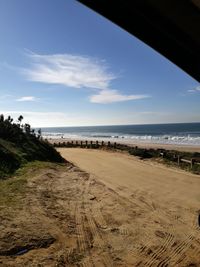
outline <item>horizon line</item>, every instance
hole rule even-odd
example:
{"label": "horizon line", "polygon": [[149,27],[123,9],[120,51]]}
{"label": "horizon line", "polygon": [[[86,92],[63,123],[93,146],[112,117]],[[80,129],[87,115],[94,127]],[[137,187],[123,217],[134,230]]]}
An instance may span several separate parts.
{"label": "horizon line", "polygon": [[200,121],[198,122],[194,121],[196,122],[174,122],[158,123],[151,123],[135,124],[110,124],[102,125],[104,124],[100,125],[81,125],[71,126],[73,125],[69,126],[44,126],[46,127],[40,126],[31,126],[34,128],[64,128],[81,127],[99,127],[112,126],[110,127],[115,126],[135,126],[152,125],[160,125],[177,124],[187,124],[200,123]]}

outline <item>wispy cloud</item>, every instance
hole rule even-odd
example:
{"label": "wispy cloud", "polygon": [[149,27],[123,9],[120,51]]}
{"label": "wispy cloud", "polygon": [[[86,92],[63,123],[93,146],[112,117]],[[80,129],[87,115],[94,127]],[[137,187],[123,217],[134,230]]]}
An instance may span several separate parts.
{"label": "wispy cloud", "polygon": [[103,89],[108,87],[111,81],[117,77],[108,71],[108,67],[104,61],[100,61],[96,59],[84,56],[66,54],[42,55],[31,53],[27,55],[30,57],[32,64],[31,68],[27,69],[23,69],[23,73],[25,74],[28,80],[45,83],[54,84],[59,84],[64,85],[69,87],[80,88],[82,87]]}
{"label": "wispy cloud", "polygon": [[21,97],[17,99],[16,100],[16,101],[23,102],[28,102],[26,101],[30,102],[33,102],[38,100],[36,97],[32,96],[24,96],[22,97]]}
{"label": "wispy cloud", "polygon": [[146,98],[150,97],[147,95],[126,95],[120,94],[117,90],[113,90],[109,89],[110,90],[103,90],[98,93],[98,94],[90,96],[90,101],[93,103],[100,103],[104,104],[116,102],[126,101],[130,100],[134,100]]}
{"label": "wispy cloud", "polygon": [[190,89],[186,92],[192,93],[196,93],[199,92],[200,94],[200,86],[198,86],[192,89]]}
{"label": "wispy cloud", "polygon": [[85,56],[66,54],[41,55],[33,53],[28,52],[28,56],[31,60],[31,67],[21,70],[28,80],[38,82],[52,84],[58,84],[73,88],[86,88],[99,90],[98,93],[89,97],[90,101],[94,103],[101,103],[105,104],[114,102],[118,102],[139,99],[149,97],[145,95],[126,95],[122,94],[116,90],[113,90],[111,84],[112,81],[119,78],[111,72],[110,72],[105,60],[100,60],[93,58]]}

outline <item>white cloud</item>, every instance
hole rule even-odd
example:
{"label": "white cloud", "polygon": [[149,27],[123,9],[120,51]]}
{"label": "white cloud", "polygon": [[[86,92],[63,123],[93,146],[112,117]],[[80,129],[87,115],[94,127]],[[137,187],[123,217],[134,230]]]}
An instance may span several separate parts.
{"label": "white cloud", "polygon": [[59,84],[70,87],[79,88],[83,87],[90,88],[96,88],[103,89],[109,87],[110,81],[116,78],[116,76],[108,72],[108,68],[104,62],[89,57],[67,54],[41,55],[32,53],[27,55],[31,58],[32,63],[32,67],[28,69],[23,69],[23,72],[26,76],[28,80],[45,83],[54,84]]}
{"label": "white cloud", "polygon": [[149,97],[146,95],[125,95],[111,88],[111,81],[117,79],[117,76],[112,73],[108,71],[108,67],[104,60],[99,60],[89,57],[77,55],[65,54],[41,55],[30,52],[29,51],[28,55],[31,60],[32,66],[29,68],[21,70],[28,80],[32,81],[45,83],[52,84],[58,84],[74,88],[82,88],[97,89],[100,91],[95,95],[91,95],[89,98],[91,102],[105,104],[114,102],[118,102],[130,100],[134,100]]}
{"label": "white cloud", "polygon": [[21,97],[17,99],[16,100],[16,101],[23,102],[30,101],[28,102],[33,101],[38,101],[36,100],[38,99],[33,96],[23,96],[25,97]]}
{"label": "white cloud", "polygon": [[192,93],[195,93],[200,92],[200,86],[198,86],[192,89],[190,89],[186,92]]}
{"label": "white cloud", "polygon": [[132,100],[136,100],[146,98],[150,96],[146,95],[126,95],[120,94],[117,90],[113,90],[109,89],[110,90],[101,90],[98,94],[90,96],[90,101],[94,103],[100,103],[105,104],[109,103],[125,101]]}

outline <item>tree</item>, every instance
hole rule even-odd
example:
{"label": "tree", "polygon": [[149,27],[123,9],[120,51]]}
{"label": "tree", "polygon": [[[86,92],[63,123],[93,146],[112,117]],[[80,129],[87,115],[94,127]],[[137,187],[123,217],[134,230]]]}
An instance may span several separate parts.
{"label": "tree", "polygon": [[7,119],[8,122],[12,122],[10,121],[12,120],[10,114]]}
{"label": "tree", "polygon": [[31,129],[31,133],[34,137],[35,135],[35,129]]}
{"label": "tree", "polygon": [[22,120],[23,120],[23,116],[21,114],[18,118],[19,123],[21,124]]}
{"label": "tree", "polygon": [[38,140],[41,136],[41,129],[38,129]]}
{"label": "tree", "polygon": [[4,115],[2,113],[0,116],[0,122],[3,122],[4,120]]}
{"label": "tree", "polygon": [[31,130],[31,128],[29,124],[25,124],[24,127],[24,129],[26,134],[30,134]]}

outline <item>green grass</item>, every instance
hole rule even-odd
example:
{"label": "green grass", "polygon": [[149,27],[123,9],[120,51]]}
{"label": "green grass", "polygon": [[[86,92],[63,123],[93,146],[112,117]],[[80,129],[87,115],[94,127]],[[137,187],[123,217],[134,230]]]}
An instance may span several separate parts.
{"label": "green grass", "polygon": [[36,160],[54,162],[64,162],[64,160],[60,155],[52,146],[47,143],[43,141],[39,141],[38,139],[28,140],[21,145],[20,146],[11,142],[6,140],[0,139],[0,178],[6,178],[13,174],[16,170],[22,166],[23,166],[29,162],[33,162]]}
{"label": "green grass", "polygon": [[22,176],[17,176],[19,177],[13,177],[9,179],[4,180],[0,180],[0,210],[10,208],[19,208],[23,202],[23,197],[25,196],[26,190],[27,179],[26,178]]}
{"label": "green grass", "polygon": [[25,177],[32,171],[38,172],[42,169],[51,167],[55,165],[57,166],[58,165],[62,165],[62,164],[42,161],[30,161],[32,162],[28,162],[22,165],[22,167],[17,170],[16,171],[14,174],[15,177],[22,177],[26,176]]}
{"label": "green grass", "polygon": [[37,161],[33,161],[26,164],[22,167],[17,170],[10,178],[6,179],[0,179],[0,215],[2,211],[7,211],[7,209],[16,210],[21,208],[23,204],[23,201],[28,189],[27,188],[27,184],[28,180],[43,169],[46,168],[51,168],[57,166],[61,166],[64,164],[58,164],[54,163]]}
{"label": "green grass", "polygon": [[29,124],[20,124],[24,116],[20,116],[16,124],[11,117],[4,118],[3,113],[0,116],[0,179],[6,178],[13,174],[15,171],[28,162],[39,160],[40,161],[45,161],[61,163],[65,161],[61,156],[54,148],[51,144],[41,138],[40,134],[36,135]]}

